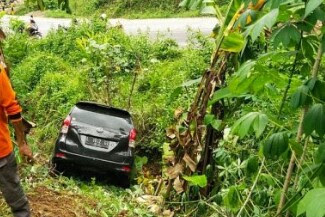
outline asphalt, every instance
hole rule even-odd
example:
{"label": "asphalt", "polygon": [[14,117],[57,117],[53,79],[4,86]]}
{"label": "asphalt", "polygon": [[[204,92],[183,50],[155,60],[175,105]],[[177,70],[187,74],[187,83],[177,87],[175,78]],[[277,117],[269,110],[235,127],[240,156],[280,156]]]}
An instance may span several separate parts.
{"label": "asphalt", "polygon": [[[177,18],[155,19],[138,19],[134,20],[124,19],[110,19],[109,21],[112,26],[121,25],[127,34],[135,35],[141,33],[148,33],[151,39],[155,39],[162,36],[168,37],[176,40],[179,45],[186,45],[189,31],[199,31],[205,35],[209,35],[214,27],[218,23],[217,19],[209,17],[204,17],[200,18]],[[56,29],[60,26],[68,27],[71,23],[71,19],[49,18],[39,17],[35,17],[34,19],[39,27],[40,32],[45,35],[52,29]],[[29,22],[30,18],[29,16],[4,16],[1,20],[3,28],[8,28],[10,19],[14,18],[19,19],[27,23]]]}

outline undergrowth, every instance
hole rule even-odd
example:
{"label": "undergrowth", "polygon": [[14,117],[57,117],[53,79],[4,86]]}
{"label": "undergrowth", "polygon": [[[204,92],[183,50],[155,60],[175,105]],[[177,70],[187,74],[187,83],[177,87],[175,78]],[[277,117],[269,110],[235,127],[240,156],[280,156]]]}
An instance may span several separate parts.
{"label": "undergrowth", "polygon": [[[24,116],[38,125],[29,138],[29,142],[35,154],[37,162],[34,166],[22,166],[21,174],[24,186],[29,195],[35,194],[40,188],[53,193],[58,192],[69,192],[76,197],[83,196],[87,197],[89,202],[84,203],[89,216],[116,216],[125,210],[129,216],[152,216],[146,207],[139,205],[135,200],[136,196],[143,194],[143,185],[139,183],[141,188],[136,185],[129,191],[99,183],[95,180],[86,182],[73,178],[62,177],[54,178],[49,176],[47,163],[51,156],[56,137],[60,129],[62,121],[75,103],[81,100],[95,101],[116,107],[129,110],[133,117],[139,136],[137,149],[139,154],[148,156],[150,162],[160,162],[162,147],[165,140],[166,130],[174,121],[174,111],[178,109],[186,110],[192,99],[196,85],[183,85],[186,81],[199,78],[201,73],[207,66],[213,46],[205,37],[198,33],[192,33],[188,46],[184,48],[179,47],[172,39],[161,39],[157,41],[150,41],[146,35],[128,36],[121,29],[113,28],[107,28],[105,22],[94,18],[91,22],[75,25],[68,29],[60,29],[39,40],[30,38],[26,34],[16,33],[10,34],[4,44],[4,52],[11,68],[11,79],[19,100],[24,110]],[[1,201],[0,216],[8,216],[8,206],[1,206],[5,203]],[[131,94],[134,77],[135,81],[134,90]]]}

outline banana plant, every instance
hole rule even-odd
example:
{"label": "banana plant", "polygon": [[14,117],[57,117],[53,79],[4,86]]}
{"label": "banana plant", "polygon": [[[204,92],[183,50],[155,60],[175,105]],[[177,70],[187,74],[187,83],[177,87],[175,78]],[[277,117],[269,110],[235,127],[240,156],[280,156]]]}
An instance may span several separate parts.
{"label": "banana plant", "polygon": [[180,4],[179,6],[184,8],[188,10],[200,10],[200,13],[204,15],[215,15],[221,22],[223,18],[223,17],[219,6],[216,4],[215,0],[183,0]]}
{"label": "banana plant", "polygon": [[[207,166],[208,156],[205,151],[210,149],[210,144],[204,145],[203,139],[206,132],[204,132],[204,118],[208,110],[208,105],[210,97],[214,91],[222,88],[224,84],[227,71],[227,64],[229,64],[229,60],[239,54],[244,48],[248,37],[244,38],[243,29],[238,27],[237,23],[242,14],[249,10],[260,11],[263,7],[265,2],[261,0],[263,4],[260,4],[260,1],[255,4],[248,4],[244,1],[238,0],[232,0],[229,4],[225,16],[219,16],[221,24],[216,36],[216,48],[211,59],[211,64],[209,68],[203,75],[195,98],[185,120],[180,120],[178,129],[172,129],[177,135],[175,139],[171,142],[171,148],[174,152],[174,159],[167,172],[169,179],[169,183],[167,193],[168,197],[172,187],[179,193],[183,192],[187,189],[188,183],[182,176],[190,176],[198,171],[205,171]],[[203,1],[203,3],[213,7],[218,8],[213,1]],[[182,3],[193,7],[194,1]],[[198,169],[200,160],[204,162],[202,168]],[[268,24],[263,23],[262,27],[254,31],[262,31],[264,26]],[[252,22],[253,18],[247,19],[247,23]],[[222,104],[219,109],[223,109]],[[274,23],[267,23],[270,25]],[[221,115],[219,118],[222,119]]]}

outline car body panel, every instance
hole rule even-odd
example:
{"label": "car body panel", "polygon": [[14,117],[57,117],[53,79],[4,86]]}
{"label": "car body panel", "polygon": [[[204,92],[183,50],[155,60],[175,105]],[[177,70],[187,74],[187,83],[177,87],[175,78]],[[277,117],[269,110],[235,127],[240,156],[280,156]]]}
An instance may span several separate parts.
{"label": "car body panel", "polygon": [[125,171],[125,167],[131,168],[134,160],[133,151],[129,146],[129,134],[133,127],[133,126],[130,114],[126,111],[91,102],[80,102],[73,108],[69,114],[71,120],[69,128],[66,133],[60,133],[56,143],[53,159],[54,164],[63,162],[76,164],[86,167],[91,167],[96,170],[103,172],[112,170],[117,171],[128,172],[130,171]]}

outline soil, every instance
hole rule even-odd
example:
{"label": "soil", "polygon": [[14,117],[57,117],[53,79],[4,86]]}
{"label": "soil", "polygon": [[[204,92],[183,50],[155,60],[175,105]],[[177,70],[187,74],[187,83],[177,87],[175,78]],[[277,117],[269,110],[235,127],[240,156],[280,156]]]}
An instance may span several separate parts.
{"label": "soil", "polygon": [[86,203],[88,207],[92,207],[95,209],[96,205],[94,201],[89,200],[88,198],[84,198],[78,195],[73,195],[67,192],[57,192],[49,189],[43,186],[36,188],[33,192],[28,194],[28,197],[31,205],[32,211],[34,217],[59,217],[57,216],[64,217],[89,217],[85,208]]}
{"label": "soil", "polygon": [[155,177],[160,176],[161,176],[162,172],[162,168],[161,163],[160,161],[153,161],[143,166],[143,173],[149,172],[149,174]]}

